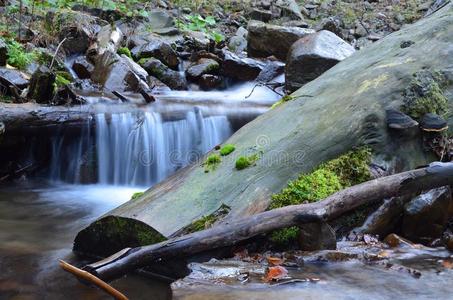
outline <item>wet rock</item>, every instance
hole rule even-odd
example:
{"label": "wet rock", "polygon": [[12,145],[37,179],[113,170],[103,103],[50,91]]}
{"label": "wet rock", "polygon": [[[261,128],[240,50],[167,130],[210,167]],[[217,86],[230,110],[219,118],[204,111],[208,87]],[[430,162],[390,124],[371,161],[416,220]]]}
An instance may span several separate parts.
{"label": "wet rock", "polygon": [[154,76],[172,89],[177,90],[183,90],[187,88],[187,83],[185,77],[179,72],[172,70],[165,65],[160,61],[154,58],[145,59],[140,61],[140,65],[147,71],[149,75]]}
{"label": "wet rock", "polygon": [[404,204],[408,201],[407,197],[394,197],[389,199],[385,199],[383,204],[374,212],[368,216],[366,220],[362,226],[353,230],[356,233],[368,234],[377,235],[381,237],[386,236],[397,229],[399,223],[400,223],[404,207]]}
{"label": "wet rock", "polygon": [[187,31],[185,37],[185,45],[188,49],[197,51],[200,50],[209,50],[211,43],[210,39],[203,32],[195,31]]}
{"label": "wet rock", "polygon": [[309,224],[304,224],[300,229],[299,241],[299,245],[300,249],[305,251],[328,250],[336,250],[336,238],[335,231],[326,223],[311,223]]}
{"label": "wet rock", "polygon": [[7,62],[7,46],[5,42],[0,37],[0,66],[5,66]]}
{"label": "wet rock", "polygon": [[232,51],[237,54],[242,52],[246,50],[247,46],[247,39],[248,31],[243,27],[239,27],[234,36],[230,38],[229,45],[228,43],[228,48]]}
{"label": "wet rock", "polygon": [[267,57],[273,55],[282,60],[286,60],[288,52],[293,43],[305,36],[314,32],[314,30],[297,27],[285,27],[267,24],[262,22],[252,21],[248,25],[248,35],[247,39],[248,43],[248,55],[254,57]]}
{"label": "wet rock", "polygon": [[213,74],[217,72],[219,70],[220,66],[218,62],[212,59],[204,58],[199,59],[196,63],[192,65],[186,70],[186,74],[189,79],[194,80],[195,80],[201,77],[202,75],[207,74]]}
{"label": "wet rock", "polygon": [[447,231],[443,233],[442,238],[442,242],[448,250],[453,251],[453,233],[451,231]]}
{"label": "wet rock", "polygon": [[152,76],[148,76],[148,84],[153,91],[153,92],[155,91],[160,92],[169,91],[171,90],[168,86],[158,79]]}
{"label": "wet rock", "polygon": [[161,40],[156,39],[151,41],[144,45],[135,47],[131,51],[132,55],[138,60],[145,58],[149,58],[153,57],[159,60],[169,67],[176,70],[179,64],[179,60],[177,54],[169,44]]}
{"label": "wet rock", "polygon": [[51,72],[46,66],[40,66],[36,72],[32,75],[28,92],[27,97],[34,100],[38,103],[51,103],[53,99],[55,90],[54,86],[56,77],[55,73]]}
{"label": "wet rock", "polygon": [[401,231],[403,236],[413,241],[427,243],[441,236],[446,226],[449,216],[449,208],[452,202],[451,193],[451,189],[448,187],[443,187],[423,193],[407,203],[404,209],[404,213]]}
{"label": "wet rock", "polygon": [[0,84],[5,85],[5,86],[9,85],[9,82],[15,84],[18,88],[22,89],[27,87],[29,83],[29,80],[25,77],[23,73],[18,70],[5,68],[4,67],[0,67]]}
{"label": "wet rock", "polygon": [[284,72],[284,68],[285,66],[284,64],[279,62],[269,61],[264,67],[256,79],[256,81],[263,82],[268,82]]}
{"label": "wet rock", "polygon": [[240,58],[238,55],[234,54],[227,50],[223,51],[224,56],[224,60],[222,66],[222,74],[229,77],[245,81],[250,80],[254,80],[261,72],[265,68],[265,63],[251,58]]}
{"label": "wet rock", "polygon": [[414,243],[397,235],[398,234],[389,234],[384,240],[384,242],[393,248],[399,247],[406,248],[412,248],[414,247]]}
{"label": "wet rock", "polygon": [[198,83],[203,90],[211,90],[217,88],[222,85],[223,79],[222,81],[222,77],[215,75],[209,74],[205,74],[201,76],[198,82]]}
{"label": "wet rock", "polygon": [[81,56],[77,57],[72,66],[72,68],[77,75],[80,79],[86,79],[90,78],[92,73],[94,70],[94,65],[90,62],[89,62],[85,56]]}
{"label": "wet rock", "polygon": [[124,55],[120,56],[112,52],[108,51],[101,55],[95,64],[95,68],[91,76],[91,78],[94,82],[99,84],[107,90],[120,92],[129,91],[138,92],[143,89],[146,90],[149,88],[146,82],[146,77],[144,78],[144,73],[141,67],[132,64],[130,58]]}
{"label": "wet rock", "polygon": [[420,125],[423,131],[430,132],[440,132],[444,131],[448,129],[448,125],[446,120],[440,116],[436,114],[432,113],[428,113],[423,116],[421,120]]}
{"label": "wet rock", "polygon": [[340,61],[351,55],[355,52],[354,48],[343,40],[330,31],[324,30],[305,37],[299,40],[292,46],[288,55],[287,63],[285,72],[286,78],[286,86],[289,91],[294,91],[302,86],[306,83],[313,80],[335,65]]}

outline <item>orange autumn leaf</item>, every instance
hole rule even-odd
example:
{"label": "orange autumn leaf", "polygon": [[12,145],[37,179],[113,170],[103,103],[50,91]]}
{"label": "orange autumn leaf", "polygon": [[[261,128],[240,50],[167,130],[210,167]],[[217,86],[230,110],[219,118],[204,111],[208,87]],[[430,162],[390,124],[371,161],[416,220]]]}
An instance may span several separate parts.
{"label": "orange autumn leaf", "polygon": [[283,264],[284,263],[284,259],[283,259],[276,257],[266,257],[268,264],[272,266],[278,266]]}
{"label": "orange autumn leaf", "polygon": [[447,269],[453,269],[453,262],[449,260],[443,260],[442,262],[442,266]]}
{"label": "orange autumn leaf", "polygon": [[262,279],[266,282],[269,282],[274,280],[278,281],[279,280],[287,277],[288,273],[288,272],[285,267],[279,266],[273,266],[275,267],[270,267],[267,269],[266,276]]}

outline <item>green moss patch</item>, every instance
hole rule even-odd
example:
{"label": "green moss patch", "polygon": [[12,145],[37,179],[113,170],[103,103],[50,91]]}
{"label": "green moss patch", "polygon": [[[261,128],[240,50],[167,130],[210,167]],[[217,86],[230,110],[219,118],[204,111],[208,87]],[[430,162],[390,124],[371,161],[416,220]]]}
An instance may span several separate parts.
{"label": "green moss patch", "polygon": [[144,192],[137,192],[133,194],[131,198],[131,200],[133,200],[137,199],[143,195],[144,195]]}
{"label": "green moss patch", "polygon": [[118,49],[117,52],[118,55],[122,55],[123,54],[132,59],[132,55],[130,49],[126,47],[122,47]]}
{"label": "green moss patch", "polygon": [[[288,186],[279,193],[273,195],[269,209],[273,209],[291,205],[295,205],[315,202],[325,198],[345,188],[370,180],[371,176],[369,169],[369,165],[371,162],[371,150],[368,148],[362,148],[349,152],[323,164],[310,173],[302,175],[297,179],[288,183]],[[271,240],[276,243],[280,243],[294,241],[297,237],[299,231],[297,227],[294,227],[276,231],[271,234]]]}
{"label": "green moss patch", "polygon": [[205,168],[205,172],[214,171],[218,166],[221,162],[221,158],[219,154],[213,154],[209,155],[203,165]]}
{"label": "green moss patch", "polygon": [[187,234],[207,229],[211,227],[216,222],[224,217],[230,212],[231,208],[228,206],[224,204],[222,204],[215,212],[209,215],[201,217],[201,218],[193,222],[185,228],[183,230],[183,234]]}
{"label": "green moss patch", "polygon": [[413,118],[418,119],[428,113],[434,113],[443,116],[448,112],[448,101],[446,97],[443,93],[444,85],[446,82],[444,75],[439,72],[435,72],[427,70],[423,70],[414,74],[414,77],[409,85],[406,89],[403,96],[404,100],[402,110]]}
{"label": "green moss patch", "polygon": [[230,154],[235,151],[235,146],[232,144],[227,144],[223,146],[220,150],[220,155],[222,156],[226,156]]}
{"label": "green moss patch", "polygon": [[246,156],[240,156],[236,161],[235,166],[237,170],[242,170],[254,165],[259,158],[259,154],[252,154],[254,155]]}

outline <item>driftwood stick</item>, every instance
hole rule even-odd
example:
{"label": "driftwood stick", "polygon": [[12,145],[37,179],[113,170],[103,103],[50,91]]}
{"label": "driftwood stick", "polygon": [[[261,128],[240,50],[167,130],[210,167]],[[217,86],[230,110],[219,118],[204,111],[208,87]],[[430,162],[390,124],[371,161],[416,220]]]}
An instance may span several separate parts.
{"label": "driftwood stick", "polygon": [[258,235],[271,232],[278,229],[294,226],[301,226],[308,223],[333,220],[345,213],[363,205],[368,204],[387,198],[396,196],[417,194],[430,189],[453,184],[453,163],[433,163],[427,167],[376,179],[354,186],[336,193],[321,201],[315,203],[289,206],[260,213],[252,216],[239,219],[231,223],[227,223],[208,229],[168,240],[157,244],[130,249],[126,253],[122,252],[121,258],[115,260],[108,264],[98,264],[88,265],[84,269],[105,280],[117,278],[133,270],[144,267],[158,261],[162,262],[173,257],[186,257],[209,250],[233,245]]}
{"label": "driftwood stick", "polygon": [[62,260],[59,261],[59,262],[62,269],[72,274],[80,279],[87,281],[95,285],[110,295],[115,299],[120,300],[129,300],[126,296],[105,282],[90,273],[80,269]]}

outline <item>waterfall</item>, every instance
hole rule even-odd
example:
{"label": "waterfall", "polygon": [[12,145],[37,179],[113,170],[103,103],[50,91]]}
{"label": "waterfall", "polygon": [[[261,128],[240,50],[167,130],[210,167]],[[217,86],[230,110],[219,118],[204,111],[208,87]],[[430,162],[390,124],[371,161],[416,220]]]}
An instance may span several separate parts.
{"label": "waterfall", "polygon": [[63,132],[52,138],[51,146],[50,179],[73,183],[77,183],[90,181],[82,177],[88,174],[96,174],[93,179],[99,183],[106,184],[141,186],[150,186],[163,180],[180,168],[198,160],[207,152],[228,138],[233,133],[230,124],[226,116],[217,116],[203,117],[201,112],[196,108],[185,114],[185,118],[174,121],[163,121],[161,113],[137,111],[133,112],[112,114],[96,114],[95,119],[95,127],[91,131],[88,123],[80,136],[68,136]]}

